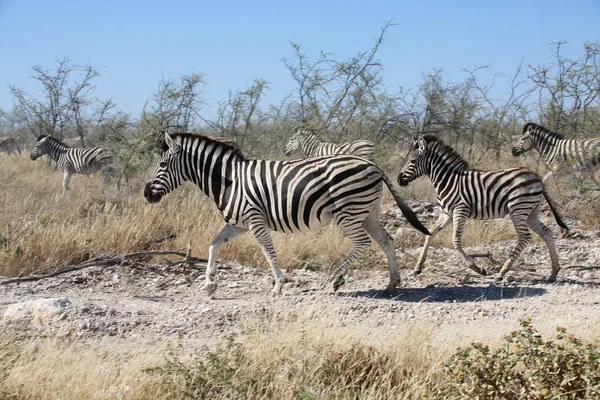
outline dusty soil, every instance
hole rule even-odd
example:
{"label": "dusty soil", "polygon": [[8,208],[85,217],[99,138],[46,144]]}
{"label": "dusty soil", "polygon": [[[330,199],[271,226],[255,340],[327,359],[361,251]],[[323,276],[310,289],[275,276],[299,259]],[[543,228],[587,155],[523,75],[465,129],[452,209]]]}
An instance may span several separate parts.
{"label": "dusty soil", "polygon": [[[270,298],[272,282],[270,271],[230,263],[220,266],[218,272],[219,287],[213,297],[208,297],[201,289],[204,277],[202,272],[182,265],[167,265],[156,260],[142,268],[128,266],[94,267],[34,282],[5,285],[0,285],[0,316],[11,303],[40,298],[68,298],[72,304],[63,315],[43,325],[21,330],[19,334],[34,335],[46,333],[86,340],[112,340],[123,343],[150,343],[177,337],[200,342],[209,342],[223,332],[239,329],[239,322],[249,315],[277,315],[283,318],[296,318],[301,315],[334,311],[338,325],[363,327],[357,330],[362,335],[370,335],[370,327],[380,327],[376,332],[391,331],[403,323],[422,322],[434,328],[438,335],[459,335],[470,330],[485,330],[502,334],[518,324],[518,319],[526,316],[551,324],[593,329],[600,320],[600,232],[584,232],[573,228],[572,238],[556,240],[556,244],[562,267],[557,282],[550,284],[543,279],[549,274],[549,255],[543,243],[534,243],[524,253],[509,279],[502,283],[496,283],[491,276],[479,276],[464,268],[455,249],[432,247],[424,272],[414,277],[408,268],[402,270],[402,285],[396,297],[384,297],[382,291],[388,280],[387,270],[352,270],[346,285],[335,295],[329,286],[320,288],[327,279],[326,273],[295,269],[286,273],[290,281],[285,287],[283,296]],[[487,253],[491,256],[476,259],[491,273],[498,269],[514,245],[513,240],[483,247],[468,248],[466,252]],[[397,218],[398,209],[392,207],[381,215],[390,233],[401,234],[407,228],[403,219]],[[412,203],[430,227],[438,214],[432,205]],[[397,250],[400,263],[412,266],[419,252],[419,246],[405,251]],[[377,257],[384,258],[383,252],[377,251]]]}

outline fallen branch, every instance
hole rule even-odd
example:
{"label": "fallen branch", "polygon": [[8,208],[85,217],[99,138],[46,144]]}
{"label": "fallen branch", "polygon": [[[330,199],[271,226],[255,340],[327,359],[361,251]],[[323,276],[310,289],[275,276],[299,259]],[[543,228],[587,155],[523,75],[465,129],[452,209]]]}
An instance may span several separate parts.
{"label": "fallen branch", "polygon": [[[57,276],[63,274],[95,266],[100,267],[108,267],[122,264],[129,260],[139,257],[149,256],[174,255],[184,257],[184,260],[173,263],[174,264],[185,265],[191,269],[204,270],[194,266],[197,264],[208,264],[208,259],[192,257],[188,253],[184,253],[180,251],[164,250],[147,250],[138,252],[119,255],[103,255],[95,257],[78,265],[72,265],[61,268],[56,267],[52,267],[50,272],[42,273],[39,271],[28,276],[8,279],[0,281],[0,286],[18,283],[36,281]],[[230,268],[234,263],[223,260],[216,260],[217,263],[224,265]]]}

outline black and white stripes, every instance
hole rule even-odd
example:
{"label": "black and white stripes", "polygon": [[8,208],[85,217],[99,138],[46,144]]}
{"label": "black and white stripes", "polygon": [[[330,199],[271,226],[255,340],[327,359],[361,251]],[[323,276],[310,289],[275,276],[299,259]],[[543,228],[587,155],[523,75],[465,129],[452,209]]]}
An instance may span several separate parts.
{"label": "black and white stripes", "polygon": [[428,233],[408,206],[404,203],[386,175],[374,164],[362,158],[350,155],[323,157],[292,161],[247,160],[235,146],[202,136],[178,133],[173,135],[165,134],[165,153],[147,182],[144,194],[148,202],[156,202],[186,181],[192,181],[210,198],[214,201],[224,217],[226,224],[210,246],[205,288],[209,294],[216,290],[215,273],[215,258],[218,248],[223,244],[249,230],[258,241],[272,269],[275,279],[274,293],[280,293],[285,280],[278,264],[270,234],[271,230],[291,233],[313,230],[333,220],[353,243],[353,249],[333,275],[334,290],[344,284],[344,276],[348,268],[370,245],[369,234],[379,244],[387,255],[390,272],[390,282],[387,289],[393,291],[400,280],[393,241],[379,222],[379,210],[383,182],[387,185],[405,216],[412,225],[424,233]]}
{"label": "black and white stripes", "polygon": [[9,155],[14,155],[16,156],[21,154],[21,147],[15,138],[9,137],[3,137],[1,138],[0,139],[0,153],[5,153]]}
{"label": "black and white stripes", "polygon": [[512,155],[518,156],[531,149],[536,149],[551,170],[543,178],[544,182],[561,169],[567,166],[566,170],[570,169],[581,170],[588,168],[598,168],[600,165],[600,138],[596,138],[585,140],[569,139],[540,125],[533,123],[527,123],[523,129],[523,133],[518,142],[512,147]]}
{"label": "black and white stripes", "polygon": [[442,213],[427,238],[414,272],[419,273],[426,258],[428,249],[435,234],[454,221],[453,244],[469,267],[478,273],[485,274],[462,249],[461,240],[465,224],[468,218],[485,220],[499,218],[509,215],[518,234],[518,242],[512,253],[501,269],[498,277],[502,278],[510,269],[531,239],[530,229],[542,237],[549,249],[552,267],[549,280],[555,280],[560,267],[551,231],[538,218],[539,206],[544,197],[548,203],[558,224],[563,228],[568,229],[560,218],[544,189],[542,182],[536,174],[521,168],[515,168],[492,171],[479,171],[470,169],[469,164],[451,148],[433,136],[426,136],[416,139],[415,145],[399,175],[398,181],[401,186],[405,186],[420,176],[427,175],[431,178]]}
{"label": "black and white stripes", "polygon": [[101,147],[85,148],[71,148],[58,140],[46,135],[43,135],[38,138],[38,142],[30,155],[31,159],[35,160],[46,153],[57,163],[57,167],[64,172],[63,189],[63,196],[69,189],[69,181],[72,174],[91,174],[101,170],[104,167],[112,163],[112,158],[105,149]]}
{"label": "black and white stripes", "polygon": [[323,142],[318,139],[312,130],[300,127],[295,129],[295,133],[290,139],[284,149],[284,155],[289,156],[295,152],[300,148],[304,153],[306,157],[313,157],[334,155],[347,154],[351,154],[361,156],[366,156],[374,152],[374,144],[367,140],[359,140],[348,143],[339,144]]}

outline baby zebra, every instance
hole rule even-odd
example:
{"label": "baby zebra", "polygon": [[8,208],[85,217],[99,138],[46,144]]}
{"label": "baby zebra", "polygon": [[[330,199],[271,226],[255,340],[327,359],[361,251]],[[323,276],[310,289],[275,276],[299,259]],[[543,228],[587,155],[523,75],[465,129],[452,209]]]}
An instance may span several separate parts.
{"label": "baby zebra", "polygon": [[69,182],[72,174],[91,174],[101,170],[104,167],[112,163],[112,158],[104,148],[98,146],[91,148],[71,148],[65,144],[56,139],[46,135],[43,135],[39,137],[35,147],[30,155],[31,160],[35,160],[46,153],[57,163],[57,167],[64,172],[63,189],[63,197],[69,189]]}
{"label": "baby zebra", "polygon": [[531,239],[529,228],[539,235],[545,242],[550,253],[552,268],[549,280],[554,281],[560,269],[551,230],[539,220],[538,215],[541,201],[545,197],[558,224],[563,228],[568,229],[561,219],[546,192],[540,179],[536,174],[521,168],[515,168],[492,171],[479,171],[470,169],[469,164],[451,148],[435,137],[428,135],[415,139],[415,147],[409,155],[398,177],[398,183],[404,187],[420,176],[428,175],[432,181],[442,213],[426,240],[414,272],[420,273],[433,237],[454,220],[453,246],[457,249],[469,268],[485,276],[485,270],[479,268],[463,250],[461,240],[465,224],[468,218],[484,220],[499,218],[509,215],[518,234],[518,243],[498,274],[496,279],[502,279],[512,266]]}
{"label": "baby zebra", "polygon": [[16,156],[21,154],[21,148],[18,142],[14,138],[10,137],[4,137],[0,138],[0,152],[4,152],[10,156],[12,155]]}
{"label": "baby zebra", "polygon": [[313,157],[346,154],[353,154],[359,156],[366,156],[374,152],[374,146],[373,142],[366,140],[359,140],[348,143],[338,144],[323,142],[319,140],[311,129],[300,127],[295,129],[295,133],[290,139],[285,147],[284,152],[285,156],[289,156],[301,148],[306,157]]}
{"label": "baby zebra", "polygon": [[374,163],[356,156],[346,155],[289,161],[247,160],[237,146],[229,143],[194,134],[178,133],[171,135],[165,133],[164,154],[146,184],[144,195],[150,203],[159,202],[162,197],[179,187],[186,180],[197,185],[203,193],[213,200],[223,215],[226,225],[211,243],[204,290],[210,295],[217,289],[215,259],[219,247],[249,230],[259,243],[275,277],[274,294],[281,294],[284,276],[279,266],[271,238],[271,230],[290,233],[314,230],[333,220],[353,243],[353,249],[332,276],[334,291],[343,285],[347,269],[371,244],[370,235],[387,255],[390,277],[386,291],[394,293],[400,279],[393,240],[380,224],[379,213],[383,182],[389,188],[402,212],[412,226],[424,233],[429,234],[408,205],[403,201],[387,176]]}

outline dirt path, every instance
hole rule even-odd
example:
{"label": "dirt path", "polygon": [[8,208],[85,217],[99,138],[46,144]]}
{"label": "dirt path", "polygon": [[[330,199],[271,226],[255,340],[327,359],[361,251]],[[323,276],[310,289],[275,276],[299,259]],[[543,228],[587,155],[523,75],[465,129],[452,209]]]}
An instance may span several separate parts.
{"label": "dirt path", "polygon": [[[151,270],[122,267],[90,268],[35,282],[0,286],[0,316],[13,303],[42,298],[68,298],[71,303],[62,316],[40,326],[32,326],[20,332],[35,335],[43,332],[87,340],[108,339],[125,343],[133,341],[148,343],[180,336],[194,341],[209,342],[223,332],[237,329],[241,320],[251,315],[269,314],[287,318],[310,315],[317,317],[322,314],[326,324],[333,314],[337,324],[355,327],[356,334],[365,335],[391,331],[403,324],[417,322],[434,328],[436,335],[464,335],[468,332],[479,331],[501,335],[517,325],[520,318],[527,316],[550,325],[563,325],[585,331],[600,326],[600,236],[594,232],[576,232],[577,239],[556,240],[563,268],[556,283],[549,284],[542,279],[549,273],[547,249],[540,243],[529,247],[508,282],[496,284],[491,277],[480,277],[463,268],[454,249],[432,248],[424,273],[414,278],[409,270],[402,270],[402,287],[395,298],[382,297],[382,291],[387,282],[387,271],[351,271],[349,281],[338,294],[333,294],[329,286],[322,292],[319,288],[326,278],[325,274],[304,270],[294,270],[287,273],[291,282],[285,285],[283,297],[272,299],[269,292],[272,284],[270,272],[242,266],[220,267],[218,274],[219,289],[211,299],[201,291],[203,280],[202,272],[178,267],[156,266]],[[492,260],[504,260],[514,242],[466,250],[473,252],[490,252]],[[489,259],[477,259],[491,271],[499,266]],[[416,247],[408,256],[399,251],[399,258],[415,256],[419,253]]]}

